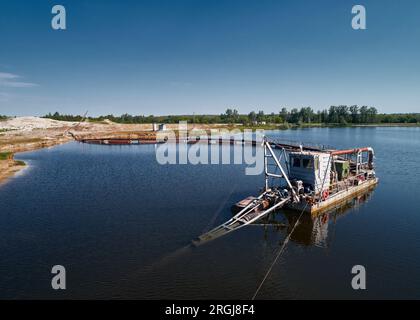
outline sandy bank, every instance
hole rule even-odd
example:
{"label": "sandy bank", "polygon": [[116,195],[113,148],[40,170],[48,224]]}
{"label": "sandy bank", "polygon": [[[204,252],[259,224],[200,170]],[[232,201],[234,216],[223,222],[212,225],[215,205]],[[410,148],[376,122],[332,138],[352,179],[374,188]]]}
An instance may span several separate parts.
{"label": "sandy bank", "polygon": [[0,160],[0,185],[4,183],[8,178],[12,176],[16,173],[24,168],[25,168],[25,163],[21,161],[16,161],[13,159],[9,159],[7,160]]}
{"label": "sandy bank", "polygon": [[[31,117],[16,117],[0,121],[0,153],[10,153],[14,154],[20,152],[31,151],[73,141],[73,137],[96,136],[109,136],[131,134],[135,132],[139,133],[150,134],[152,130],[152,124],[117,124],[110,121],[104,121],[100,123],[92,122],[81,122],[83,123],[61,121],[29,116]],[[13,175],[23,167],[15,163],[13,159],[6,161],[3,159],[0,164],[0,180],[4,182],[6,178]]]}

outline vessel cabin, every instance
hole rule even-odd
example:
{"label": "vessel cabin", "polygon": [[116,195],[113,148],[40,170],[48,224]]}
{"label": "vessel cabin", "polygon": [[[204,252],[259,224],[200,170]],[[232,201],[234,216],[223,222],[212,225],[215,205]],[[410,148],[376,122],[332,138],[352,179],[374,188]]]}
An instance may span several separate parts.
{"label": "vessel cabin", "polygon": [[372,148],[359,148],[361,149],[337,150],[323,152],[309,151],[289,152],[289,173],[290,179],[299,193],[319,195],[326,192],[330,195],[353,186],[357,186],[364,181],[375,177],[373,160],[374,154]]}
{"label": "vessel cabin", "polygon": [[303,187],[308,190],[313,191],[318,194],[325,190],[328,190],[330,186],[331,164],[331,157],[329,153],[317,152],[304,151],[302,152],[291,152],[289,155],[289,171],[291,180],[299,181],[303,181]]}

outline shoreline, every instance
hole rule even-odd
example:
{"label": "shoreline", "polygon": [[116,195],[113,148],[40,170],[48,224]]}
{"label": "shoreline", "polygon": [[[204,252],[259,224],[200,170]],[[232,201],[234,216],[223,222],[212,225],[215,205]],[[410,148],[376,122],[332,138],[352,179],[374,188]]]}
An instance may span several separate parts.
{"label": "shoreline", "polygon": [[[3,160],[0,156],[0,185],[4,184],[12,177],[23,169],[28,165],[23,161],[13,159],[16,153],[33,151],[67,143],[75,140],[68,136],[64,136],[61,131],[61,135],[53,135],[49,134],[47,129],[43,135],[41,129],[41,135],[31,139],[21,139],[21,135],[10,135],[7,140],[0,144],[0,155],[3,155]],[[313,124],[292,125],[288,124],[270,125],[272,124],[251,126],[233,125],[225,125],[223,129],[238,129],[242,131],[245,129],[258,130],[290,130],[310,128],[346,128],[369,127],[391,127],[416,128],[420,127],[418,124],[399,123],[379,124],[356,124],[338,125],[313,123]],[[88,136],[92,135],[99,136],[103,136],[109,134],[114,134],[118,135],[123,133],[131,135],[134,128],[130,128],[130,124],[125,128],[125,125],[119,125],[120,133],[115,130],[95,131],[88,130],[80,133],[84,136]],[[221,129],[221,125],[206,125],[207,129]],[[141,131],[151,133],[143,127]],[[4,154],[9,154],[8,159],[4,158]],[[199,123],[190,125],[200,127]],[[130,129],[126,131],[120,129]]]}
{"label": "shoreline", "polygon": [[8,182],[10,178],[28,168],[28,164],[22,160],[15,160],[14,157],[16,153],[20,153],[25,152],[34,151],[67,143],[73,140],[71,139],[51,139],[51,140],[39,142],[35,142],[23,144],[13,145],[12,151],[0,152],[0,156],[1,155],[9,154],[8,159],[0,159],[0,187]]}
{"label": "shoreline", "polygon": [[383,123],[361,124],[345,124],[311,123],[293,124],[287,123],[285,124],[278,124],[256,125],[253,126],[236,124],[228,126],[226,127],[231,128],[236,128],[242,130],[247,129],[256,130],[260,129],[269,130],[284,130],[295,129],[318,128],[347,128],[370,127],[385,127],[420,128],[420,124],[416,123]]}
{"label": "shoreline", "polygon": [[[13,161],[5,160],[0,160],[0,167],[2,168],[0,174],[0,186],[1,186],[8,182],[10,178],[14,176],[18,173],[22,171],[23,169],[27,168],[27,164],[23,161],[19,160],[11,160]],[[2,166],[1,162],[6,162]]]}

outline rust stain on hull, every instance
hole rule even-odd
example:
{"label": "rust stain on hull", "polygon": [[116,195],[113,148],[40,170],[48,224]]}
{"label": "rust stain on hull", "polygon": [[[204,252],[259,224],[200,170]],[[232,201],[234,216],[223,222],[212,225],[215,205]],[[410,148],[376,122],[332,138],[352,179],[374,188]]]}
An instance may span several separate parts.
{"label": "rust stain on hull", "polygon": [[349,190],[344,190],[336,194],[332,197],[326,200],[316,204],[311,205],[304,203],[291,203],[286,206],[287,209],[303,211],[313,214],[316,213],[321,213],[333,208],[333,207],[337,207],[344,203],[350,199],[364,193],[368,190],[375,188],[379,181],[378,177],[373,179],[367,180],[358,186],[354,186],[348,189]]}

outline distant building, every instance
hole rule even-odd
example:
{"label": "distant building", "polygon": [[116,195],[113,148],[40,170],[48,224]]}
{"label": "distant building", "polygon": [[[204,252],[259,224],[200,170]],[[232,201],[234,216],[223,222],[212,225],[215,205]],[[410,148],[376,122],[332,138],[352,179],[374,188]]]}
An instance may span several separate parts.
{"label": "distant building", "polygon": [[153,123],[153,131],[165,131],[166,129],[166,124],[161,124]]}

